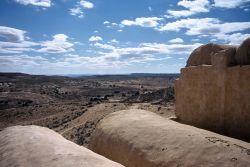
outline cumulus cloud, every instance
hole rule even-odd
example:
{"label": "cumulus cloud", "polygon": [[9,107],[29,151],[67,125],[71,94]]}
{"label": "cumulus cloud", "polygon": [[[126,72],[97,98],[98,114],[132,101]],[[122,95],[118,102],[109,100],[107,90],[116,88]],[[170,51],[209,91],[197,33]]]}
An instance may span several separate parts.
{"label": "cumulus cloud", "polygon": [[200,43],[190,44],[184,45],[186,44],[174,44],[152,43],[142,43],[135,47],[123,47],[123,48],[112,46],[112,45],[96,43],[94,47],[105,49],[106,52],[99,52],[99,55],[91,56],[71,56],[67,57],[64,61],[73,63],[74,64],[79,64],[87,66],[91,68],[119,68],[130,65],[138,63],[145,63],[155,61],[160,61],[168,59],[177,54],[180,55],[186,54],[190,54],[193,49],[201,45]]}
{"label": "cumulus cloud", "polygon": [[183,43],[184,42],[183,39],[179,38],[174,38],[176,39],[172,39],[167,42],[171,43]]}
{"label": "cumulus cloud", "polygon": [[[74,69],[92,69],[96,70],[101,69],[112,69],[117,68],[117,69],[133,65],[138,64],[148,63],[154,61],[161,61],[166,60],[171,58],[175,55],[179,55],[188,54],[195,48],[202,45],[198,43],[194,44],[175,44],[153,43],[141,43],[134,47],[117,47],[103,43],[96,43],[93,45],[98,52],[92,53],[94,55],[86,55],[70,54],[68,53],[62,56],[58,59],[47,59],[40,56],[14,55],[9,55],[0,57],[0,67],[2,72],[6,69],[10,70],[10,67],[16,67],[20,69],[28,67],[38,69],[41,71],[43,69],[59,69],[63,68]],[[67,37],[63,35],[58,35],[53,37],[57,40],[63,41],[67,40]],[[105,49],[102,51],[98,51],[97,49]]]}
{"label": "cumulus cloud", "polygon": [[79,18],[83,18],[84,16],[84,9],[90,9],[94,8],[94,4],[88,1],[82,0],[78,1],[77,3],[73,8],[69,9],[69,14],[73,16],[77,16]]}
{"label": "cumulus cloud", "polygon": [[71,8],[70,11],[70,15],[75,16],[77,16],[79,18],[83,18],[84,17],[84,13],[80,7],[74,7],[76,8]]}
{"label": "cumulus cloud", "polygon": [[[14,28],[8,27],[0,26],[0,53],[5,54],[16,54],[31,51],[35,52],[52,53],[63,53],[73,51],[74,51],[73,47],[74,45],[73,41],[72,43],[68,41],[68,36],[64,34],[58,34],[54,35],[52,41],[34,42],[30,41],[26,35],[26,31]],[[41,47],[40,49],[34,48],[36,47]]]}
{"label": "cumulus cloud", "polygon": [[91,36],[89,39],[90,42],[95,42],[104,40],[101,38],[103,37],[97,36]]}
{"label": "cumulus cloud", "polygon": [[96,43],[93,45],[95,46],[102,49],[111,50],[115,49],[115,47],[111,45],[108,44]]}
{"label": "cumulus cloud", "polygon": [[118,44],[120,42],[115,39],[113,39],[109,41],[109,43]]}
{"label": "cumulus cloud", "polygon": [[9,54],[14,54],[21,53],[27,51],[34,51],[36,50],[31,47],[36,46],[40,44],[37,43],[26,41],[16,43],[12,42],[4,42],[0,41],[0,53]]}
{"label": "cumulus cloud", "polygon": [[[186,35],[191,35],[196,36],[194,35],[201,36],[205,36],[218,38],[220,36],[228,36],[233,33],[237,33],[250,29],[250,22],[226,22],[224,23],[218,19],[214,18],[209,18],[193,19],[187,18],[189,19],[184,19],[178,20],[174,22],[170,22],[161,27],[157,28],[158,31],[175,31],[177,32],[181,30],[184,30]],[[229,43],[231,43],[230,40]]]}
{"label": "cumulus cloud", "polygon": [[146,47],[153,49],[155,49],[156,53],[173,55],[178,54],[190,54],[193,50],[201,45],[201,43],[187,44],[170,44],[154,43],[143,43],[145,44],[141,44],[141,46]]}
{"label": "cumulus cloud", "polygon": [[225,42],[226,43],[233,45],[238,45],[242,43],[242,41],[250,37],[250,34],[234,33],[232,34],[216,34],[215,37],[219,40],[221,40]]}
{"label": "cumulus cloud", "polygon": [[122,25],[127,26],[134,26],[149,27],[155,27],[159,25],[158,21],[162,20],[162,18],[154,17],[139,17],[141,18],[137,18],[134,20],[123,20],[121,23]]}
{"label": "cumulus cloud", "polygon": [[104,21],[103,24],[109,24],[111,22],[107,21]]}
{"label": "cumulus cloud", "polygon": [[250,0],[214,0],[214,2],[213,6],[223,8],[234,8],[239,7],[247,3],[248,2],[250,2]]}
{"label": "cumulus cloud", "polygon": [[18,3],[24,5],[31,5],[35,6],[42,7],[46,8],[51,7],[52,3],[51,4],[51,0],[14,0]]}
{"label": "cumulus cloud", "polygon": [[78,3],[82,6],[82,7],[86,9],[90,9],[94,7],[94,4],[88,1],[82,0]]}
{"label": "cumulus cloud", "polygon": [[168,15],[166,16],[169,17],[185,17],[197,14],[198,13],[202,13],[209,12],[209,7],[210,3],[209,0],[182,0],[178,2],[177,5],[187,9],[183,10],[167,10]]}
{"label": "cumulus cloud", "polygon": [[143,55],[149,55],[168,54],[172,55],[177,54],[189,54],[192,50],[201,45],[200,43],[190,44],[177,44],[179,43],[173,44],[153,43],[142,43],[136,47],[122,47],[122,48],[111,45],[105,44],[97,43],[93,46],[99,47],[97,48],[105,49],[109,51],[109,53],[115,53],[118,55],[138,55],[136,56]]}
{"label": "cumulus cloud", "polygon": [[74,44],[68,41],[68,36],[64,34],[58,34],[54,35],[52,40],[50,41],[45,41],[41,43],[42,48],[38,50],[38,52],[51,53],[62,53],[74,51],[73,47],[74,45]]}
{"label": "cumulus cloud", "polygon": [[193,19],[187,18],[189,19],[183,19],[172,22],[168,22],[168,23],[158,28],[159,31],[180,31],[182,29],[186,29],[190,30],[196,28],[202,27],[203,28],[208,26],[215,25],[219,24],[221,22],[217,19],[215,18],[203,18]]}
{"label": "cumulus cloud", "polygon": [[26,32],[22,30],[9,27],[1,26],[0,27],[0,37],[4,38],[6,41],[11,42],[17,42],[24,41],[25,34]]}
{"label": "cumulus cloud", "polygon": [[35,66],[40,65],[44,63],[48,63],[48,61],[47,59],[40,56],[36,56],[20,55],[4,55],[0,56],[0,65],[1,69],[4,68],[8,67],[9,70],[9,67],[20,67],[22,68],[26,66]]}
{"label": "cumulus cloud", "polygon": [[113,22],[108,21],[104,21],[103,24],[104,24],[106,28],[123,28],[124,26],[124,25]]}
{"label": "cumulus cloud", "polygon": [[26,38],[25,33],[26,35],[26,31],[14,28],[2,26],[0,26],[0,53],[8,54],[15,53],[21,53],[25,51],[29,51],[32,50],[32,46],[38,45],[39,44],[29,41],[28,41],[24,38]]}

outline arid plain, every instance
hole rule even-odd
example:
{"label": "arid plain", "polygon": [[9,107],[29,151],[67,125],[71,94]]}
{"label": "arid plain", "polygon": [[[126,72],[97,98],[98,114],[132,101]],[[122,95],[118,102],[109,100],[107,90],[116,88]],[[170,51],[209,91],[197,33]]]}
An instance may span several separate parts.
{"label": "arid plain", "polygon": [[174,116],[175,105],[174,104],[174,80],[180,76],[177,74],[142,74],[120,75],[102,75],[70,77],[56,76],[31,75],[19,73],[0,73],[0,129],[2,130],[7,127],[17,125],[37,125],[49,128],[61,134],[66,138],[80,145],[87,147],[92,133],[95,129],[97,123],[108,114],[117,111],[127,109],[142,109],[154,112],[164,117],[169,117]]}

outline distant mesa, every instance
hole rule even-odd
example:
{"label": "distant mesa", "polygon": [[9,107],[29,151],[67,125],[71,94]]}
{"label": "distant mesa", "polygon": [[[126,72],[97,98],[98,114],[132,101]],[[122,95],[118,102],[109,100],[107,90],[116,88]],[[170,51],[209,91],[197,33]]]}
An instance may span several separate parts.
{"label": "distant mesa", "polygon": [[67,140],[57,133],[47,128],[40,127],[36,126],[13,126],[15,127],[10,127],[0,132],[0,166],[3,167],[68,167],[123,167],[123,166],[99,155],[83,147],[79,146],[72,142]]}

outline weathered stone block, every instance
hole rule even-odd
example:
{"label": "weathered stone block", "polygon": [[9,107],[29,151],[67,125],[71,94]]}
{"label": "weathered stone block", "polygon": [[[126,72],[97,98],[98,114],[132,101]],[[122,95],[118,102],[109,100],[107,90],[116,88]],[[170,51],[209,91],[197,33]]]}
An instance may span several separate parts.
{"label": "weathered stone block", "polygon": [[236,48],[229,48],[231,49],[222,50],[217,53],[212,55],[211,57],[212,63],[212,65],[218,68],[227,68],[225,67],[236,65],[235,55],[236,51]]}
{"label": "weathered stone block", "polygon": [[92,136],[89,147],[94,151],[106,157],[129,167],[153,167],[190,166],[224,166],[228,167],[233,166],[248,166],[250,163],[249,153],[250,144],[245,142],[200,129],[187,125],[181,124],[171,120],[167,119],[148,111],[140,110],[125,110],[113,113],[107,116],[102,120],[99,123],[96,130]]}
{"label": "weathered stone block", "polygon": [[224,68],[217,68],[216,66],[226,65],[227,60],[222,53],[222,59],[218,62],[214,62],[215,66],[199,66],[183,68],[179,79],[175,85],[176,109],[176,115],[180,120],[181,122],[202,128],[207,129],[250,141],[250,101],[249,103],[250,95],[250,66],[236,66]]}
{"label": "weathered stone block", "polygon": [[209,44],[203,45],[195,49],[191,54],[187,62],[186,68],[187,67],[191,66],[206,65],[211,65],[212,63],[211,56],[219,52],[219,51],[228,49],[232,48],[236,48],[236,46],[226,45],[221,45],[210,43]]}
{"label": "weathered stone block", "polygon": [[249,38],[244,41],[242,43],[237,50],[235,57],[237,61],[238,64],[241,65],[250,65],[250,38]]}
{"label": "weathered stone block", "polygon": [[72,142],[65,139],[59,134],[47,128],[40,127],[36,126],[15,126],[7,128],[0,132],[0,166],[3,167],[121,167],[123,166],[105,158],[83,147],[79,146]]}

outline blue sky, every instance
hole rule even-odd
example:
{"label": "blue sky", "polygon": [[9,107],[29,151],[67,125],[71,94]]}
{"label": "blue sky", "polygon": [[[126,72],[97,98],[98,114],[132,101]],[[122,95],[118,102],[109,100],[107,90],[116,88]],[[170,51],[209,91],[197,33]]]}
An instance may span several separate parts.
{"label": "blue sky", "polygon": [[225,44],[232,44],[237,45],[250,36],[250,0],[137,0],[29,0],[0,0],[0,72],[21,72],[35,74],[108,74],[141,73],[178,73],[181,68],[185,66],[187,59],[192,50],[201,45],[209,42]]}

